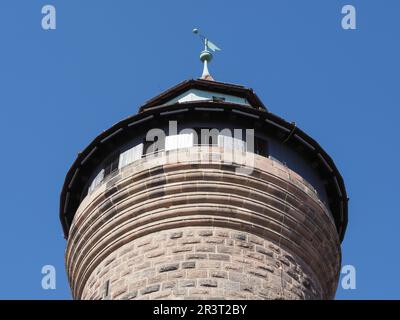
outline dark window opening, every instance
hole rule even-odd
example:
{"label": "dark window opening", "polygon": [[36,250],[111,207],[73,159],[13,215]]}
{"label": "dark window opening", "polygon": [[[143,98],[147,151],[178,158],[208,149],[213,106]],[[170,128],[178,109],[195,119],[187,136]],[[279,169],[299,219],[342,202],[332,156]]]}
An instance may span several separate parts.
{"label": "dark window opening", "polygon": [[226,100],[225,97],[213,96],[212,97],[212,101],[217,102],[224,102]]}
{"label": "dark window opening", "polygon": [[80,202],[82,202],[84,198],[88,195],[89,184],[87,182],[86,185],[83,190],[80,197]]}
{"label": "dark window opening", "polygon": [[156,153],[163,150],[165,147],[165,140],[162,138],[160,141],[159,136],[154,136],[154,141],[147,141],[146,138],[144,139],[143,146],[143,155],[152,154],[152,153]]}
{"label": "dark window opening", "polygon": [[254,137],[254,153],[262,156],[267,157],[268,155],[268,146],[267,141],[263,139],[258,137]]}
{"label": "dark window opening", "polygon": [[119,160],[119,153],[116,153],[111,156],[105,161],[104,168],[104,177],[118,170]]}
{"label": "dark window opening", "polygon": [[206,145],[214,146],[218,145],[218,138],[219,130],[215,129],[207,128],[197,128],[195,129],[197,136],[197,143],[195,140],[193,144]]}

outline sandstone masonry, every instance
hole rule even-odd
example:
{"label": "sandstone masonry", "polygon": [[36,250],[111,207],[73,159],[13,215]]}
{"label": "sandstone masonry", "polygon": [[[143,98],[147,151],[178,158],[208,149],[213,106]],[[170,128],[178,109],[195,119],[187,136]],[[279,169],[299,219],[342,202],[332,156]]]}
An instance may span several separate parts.
{"label": "sandstone masonry", "polygon": [[[119,171],[83,200],[76,213],[70,231],[66,253],[67,270],[74,298],[79,299],[330,299],[335,295],[340,265],[340,244],[331,213],[315,191],[303,178],[280,163],[265,157],[255,156],[254,171],[249,175],[236,174],[236,163],[226,164],[223,152],[218,148],[195,147],[189,152],[180,149],[180,163],[171,162],[165,153],[142,159]],[[199,157],[192,157],[198,153],[212,157],[212,162],[198,161]]]}

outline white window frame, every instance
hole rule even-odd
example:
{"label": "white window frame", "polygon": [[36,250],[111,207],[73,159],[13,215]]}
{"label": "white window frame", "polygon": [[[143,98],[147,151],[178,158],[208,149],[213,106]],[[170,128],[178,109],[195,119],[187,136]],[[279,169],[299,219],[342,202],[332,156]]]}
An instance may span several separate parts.
{"label": "white window frame", "polygon": [[193,147],[193,133],[182,133],[184,134],[172,135],[166,136],[165,143],[165,149],[166,151],[178,149],[182,148],[186,148]]}
{"label": "white window frame", "polygon": [[218,135],[218,146],[223,148],[225,150],[235,150],[243,152],[247,151],[246,150],[246,142],[241,139],[235,138],[231,136],[227,135]]}
{"label": "white window frame", "polygon": [[141,158],[143,154],[143,143],[141,143],[125,151],[120,154],[119,159],[118,169],[120,169],[132,163],[137,160],[141,159]]}
{"label": "white window frame", "polygon": [[88,193],[92,193],[97,187],[98,186],[100,185],[104,178],[104,169],[102,169],[96,176],[93,180],[88,189]]}

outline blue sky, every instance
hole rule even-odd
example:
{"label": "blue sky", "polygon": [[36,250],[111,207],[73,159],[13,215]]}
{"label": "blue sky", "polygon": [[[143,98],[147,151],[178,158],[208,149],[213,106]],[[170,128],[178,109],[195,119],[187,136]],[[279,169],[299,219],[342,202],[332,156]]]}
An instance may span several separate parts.
{"label": "blue sky", "polygon": [[[399,254],[399,166],[400,66],[399,20],[400,2],[395,0],[346,0],[203,1],[151,1],[52,0],[42,1],[1,0],[0,5],[0,125],[2,182],[0,186],[1,208],[0,239],[0,298],[43,299],[71,299],[64,266],[65,243],[58,217],[59,195],[65,174],[78,153],[98,134],[123,118],[135,113],[143,102],[185,79],[198,77],[202,72],[198,56],[202,44],[190,31],[197,26],[223,49],[211,63],[210,70],[216,80],[241,84],[252,87],[272,112],[292,121],[318,141],[333,158],[345,180],[349,196],[349,225],[343,245],[343,263],[356,266],[357,290],[338,289],[337,299],[400,299]],[[41,28],[41,7],[46,4],[55,5],[57,12],[57,30],[45,31]],[[341,25],[341,7],[350,3],[357,8],[357,30],[342,30]],[[41,289],[41,267],[47,264],[55,265],[57,272],[57,290]]]}

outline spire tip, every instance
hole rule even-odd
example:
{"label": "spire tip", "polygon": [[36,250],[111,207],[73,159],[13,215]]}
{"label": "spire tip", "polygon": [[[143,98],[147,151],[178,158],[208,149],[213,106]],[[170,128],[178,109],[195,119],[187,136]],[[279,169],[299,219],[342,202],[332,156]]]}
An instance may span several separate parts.
{"label": "spire tip", "polygon": [[210,52],[213,51],[218,51],[222,50],[218,47],[207,38],[201,34],[197,28],[195,28],[191,31],[195,34],[198,34],[204,44],[204,49],[200,54],[200,60],[203,64],[203,72],[201,78],[202,79],[214,81],[214,80],[210,74],[208,68],[208,63],[212,60],[213,56],[214,55]]}

